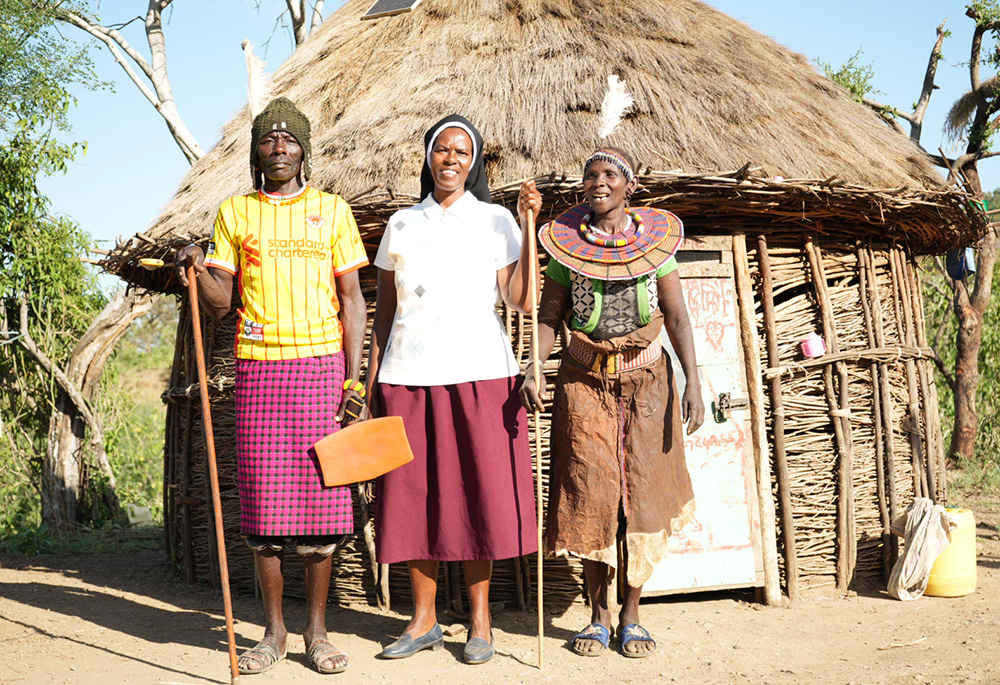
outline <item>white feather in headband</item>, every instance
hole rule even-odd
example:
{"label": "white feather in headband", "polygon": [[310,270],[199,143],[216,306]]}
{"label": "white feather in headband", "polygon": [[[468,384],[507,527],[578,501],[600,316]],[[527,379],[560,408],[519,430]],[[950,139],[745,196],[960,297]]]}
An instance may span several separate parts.
{"label": "white feather in headband", "polygon": [[253,53],[253,44],[248,40],[244,40],[242,46],[245,56],[248,78],[248,105],[251,122],[261,113],[271,98],[268,80],[265,74],[266,63]]}
{"label": "white feather in headband", "polygon": [[603,99],[600,111],[598,134],[600,138],[608,138],[620,123],[624,114],[635,102],[626,89],[625,83],[615,74],[611,74],[608,78],[608,89]]}

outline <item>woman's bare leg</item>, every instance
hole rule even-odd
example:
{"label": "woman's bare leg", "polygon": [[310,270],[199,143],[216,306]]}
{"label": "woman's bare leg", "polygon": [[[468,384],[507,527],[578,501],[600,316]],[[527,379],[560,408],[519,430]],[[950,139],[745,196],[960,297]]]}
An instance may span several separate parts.
{"label": "woman's bare leg", "polygon": [[492,644],[491,631],[491,619],[489,603],[489,591],[492,568],[492,560],[472,560],[463,562],[470,606],[470,627],[469,638],[480,638]]}
{"label": "woman's bare leg", "polygon": [[437,578],[438,564],[437,560],[410,560],[408,565],[414,600],[414,615],[404,632],[415,639],[423,636],[437,624],[436,612]]}
{"label": "woman's bare leg", "polygon": [[[607,565],[601,562],[583,559],[582,561],[587,591],[591,606],[591,623],[597,623],[611,630],[611,614],[608,602],[608,593],[611,568]],[[574,644],[574,648],[579,651],[600,651],[604,647],[594,639],[577,639]]]}
{"label": "woman's bare leg", "polygon": [[[634,587],[629,584],[628,575],[628,552],[627,543],[623,541],[621,546],[622,552],[622,561],[620,565],[621,581],[625,589],[625,597],[619,613],[619,636],[624,627],[631,624],[640,624],[639,611],[639,602],[643,586]],[[625,650],[634,653],[652,651],[655,647],[653,643],[641,640],[632,640]]]}

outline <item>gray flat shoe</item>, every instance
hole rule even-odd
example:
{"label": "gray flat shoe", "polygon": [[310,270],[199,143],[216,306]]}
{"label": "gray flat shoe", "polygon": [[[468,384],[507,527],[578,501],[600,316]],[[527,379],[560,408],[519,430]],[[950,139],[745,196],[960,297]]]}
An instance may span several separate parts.
{"label": "gray flat shoe", "polygon": [[398,639],[383,649],[379,656],[388,659],[399,659],[408,657],[422,650],[427,649],[437,650],[442,648],[444,643],[442,630],[439,624],[435,624],[435,626],[421,637],[415,639],[408,634],[404,634]]}
{"label": "gray flat shoe", "polygon": [[481,638],[472,638],[466,643],[463,654],[464,661],[469,664],[481,664],[490,660],[495,655],[495,648],[492,642],[493,637],[492,630],[490,635],[491,643]]}

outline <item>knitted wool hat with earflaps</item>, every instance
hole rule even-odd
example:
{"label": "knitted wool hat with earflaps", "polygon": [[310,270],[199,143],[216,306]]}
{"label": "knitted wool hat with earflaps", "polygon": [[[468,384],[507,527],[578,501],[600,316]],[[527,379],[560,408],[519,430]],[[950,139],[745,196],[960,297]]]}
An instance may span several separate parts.
{"label": "knitted wool hat with earflaps", "polygon": [[259,189],[263,183],[262,174],[258,167],[257,151],[261,138],[273,131],[285,131],[294,136],[303,150],[301,169],[302,180],[307,181],[311,174],[311,141],[310,137],[311,127],[309,120],[296,106],[292,101],[285,97],[278,97],[271,101],[263,111],[253,120],[251,136],[250,159],[250,166],[255,189]]}

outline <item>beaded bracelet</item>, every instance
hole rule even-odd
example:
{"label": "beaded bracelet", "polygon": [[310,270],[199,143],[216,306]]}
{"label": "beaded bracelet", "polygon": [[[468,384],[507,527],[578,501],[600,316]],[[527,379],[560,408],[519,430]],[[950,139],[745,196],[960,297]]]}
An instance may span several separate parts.
{"label": "beaded bracelet", "polygon": [[358,381],[353,379],[346,379],[343,384],[343,391],[352,390],[359,393],[361,397],[365,397],[366,391],[365,386]]}

